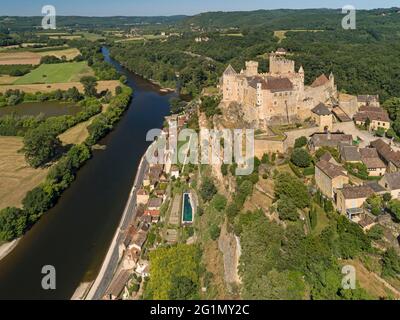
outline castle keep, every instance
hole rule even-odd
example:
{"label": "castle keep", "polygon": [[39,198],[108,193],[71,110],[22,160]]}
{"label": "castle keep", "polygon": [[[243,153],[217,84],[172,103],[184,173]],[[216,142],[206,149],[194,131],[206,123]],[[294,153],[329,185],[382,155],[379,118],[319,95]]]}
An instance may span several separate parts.
{"label": "castle keep", "polygon": [[323,74],[315,80],[311,86],[305,86],[304,82],[305,76],[303,66],[296,73],[295,66],[295,62],[286,58],[286,52],[281,49],[279,51],[270,54],[269,61],[269,72],[264,74],[258,72],[258,62],[252,61],[246,62],[246,69],[238,73],[234,69],[231,65],[228,66],[221,79],[221,88],[223,95],[222,108],[229,108],[230,103],[236,103],[240,104],[244,114],[244,120],[259,128],[264,128],[273,123],[283,124],[304,120],[312,115],[311,110],[321,103],[332,105],[337,101],[337,89],[332,73],[328,78]]}

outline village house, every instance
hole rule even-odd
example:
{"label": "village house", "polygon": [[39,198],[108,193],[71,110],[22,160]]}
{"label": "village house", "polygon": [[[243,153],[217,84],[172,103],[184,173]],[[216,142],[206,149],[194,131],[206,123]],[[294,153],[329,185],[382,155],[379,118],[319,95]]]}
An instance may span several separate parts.
{"label": "village house", "polygon": [[331,154],[330,152],[325,152],[325,154],[319,159],[322,160],[323,160],[330,163],[337,165],[339,165],[339,164],[336,160]]}
{"label": "village house", "polygon": [[150,266],[148,262],[146,261],[142,261],[140,262],[139,262],[135,271],[135,273],[139,276],[143,278],[147,278],[150,277]]}
{"label": "village house", "polygon": [[363,148],[365,149],[360,149],[361,159],[364,164],[367,168],[370,177],[378,177],[383,176],[386,172],[386,166],[384,162],[380,159],[377,150],[374,148]]}
{"label": "village house", "polygon": [[129,250],[135,249],[139,251],[141,251],[147,239],[148,234],[149,233],[143,230],[139,230],[134,236],[131,244],[129,248]]}
{"label": "village house", "polygon": [[379,183],[383,187],[388,190],[388,191],[392,196],[393,199],[397,199],[400,200],[400,172],[395,172],[397,173],[386,173]]}
{"label": "village house", "polygon": [[359,151],[357,146],[353,146],[346,144],[342,144],[342,142],[339,146],[339,149],[341,160],[346,163],[361,163],[361,155]]}
{"label": "village house", "polygon": [[316,107],[312,109],[312,118],[315,123],[319,126],[320,132],[325,132],[332,131],[333,129],[333,115],[332,113],[326,105],[322,103],[321,103],[316,106]]}
{"label": "village house", "polygon": [[357,98],[358,108],[360,108],[364,106],[379,107],[380,107],[379,96],[377,95],[359,95]]}
{"label": "village house", "polygon": [[312,136],[309,143],[309,147],[312,152],[316,152],[317,151],[321,148],[323,147],[327,147],[338,148],[340,144],[352,145],[353,141],[353,139],[352,135],[348,135],[343,133],[337,132],[338,133],[333,133],[327,132],[329,133],[317,133],[313,135]]}
{"label": "village house", "polygon": [[326,161],[321,159],[316,165],[315,178],[317,186],[321,191],[324,195],[331,199],[335,199],[335,196],[338,189],[343,188],[343,186],[349,183],[349,179],[346,171],[342,167]]}
{"label": "village house", "polygon": [[378,139],[378,140],[371,142],[371,147],[376,148],[377,151],[379,156],[387,166],[387,172],[391,173],[400,171],[400,152],[396,152],[392,149],[390,145],[386,144],[382,139]]}
{"label": "village house", "polygon": [[104,297],[103,300],[116,300],[120,297],[126,286],[129,280],[131,275],[129,271],[125,270],[121,270],[113,280],[108,289],[107,289]]}
{"label": "village house", "polygon": [[388,113],[384,109],[377,107],[364,106],[360,108],[359,112],[354,115],[354,120],[357,125],[361,126],[365,126],[369,120],[368,131],[374,131],[382,128],[386,131],[391,128],[391,124],[390,119]]}
{"label": "village house", "polygon": [[346,186],[342,189],[338,190],[337,195],[337,200],[336,204],[338,211],[342,214],[346,215],[349,219],[357,222],[360,220],[360,216],[364,213],[363,206],[367,199],[375,193],[371,187],[367,185],[360,186]]}
{"label": "village house", "polygon": [[138,206],[141,205],[147,205],[148,202],[150,197],[149,193],[144,189],[141,189],[137,191],[137,197],[136,195],[137,200],[136,201]]}
{"label": "village house", "polygon": [[163,200],[160,198],[153,198],[149,200],[147,208],[144,213],[145,216],[147,216],[151,217],[151,222],[154,223],[158,223],[161,214],[160,210],[163,203]]}
{"label": "village house", "polygon": [[179,179],[180,175],[180,171],[178,166],[177,165],[173,165],[171,168],[170,174],[171,176],[171,178]]}
{"label": "village house", "polygon": [[163,202],[161,198],[153,198],[149,200],[147,208],[149,210],[160,210],[161,207]]}

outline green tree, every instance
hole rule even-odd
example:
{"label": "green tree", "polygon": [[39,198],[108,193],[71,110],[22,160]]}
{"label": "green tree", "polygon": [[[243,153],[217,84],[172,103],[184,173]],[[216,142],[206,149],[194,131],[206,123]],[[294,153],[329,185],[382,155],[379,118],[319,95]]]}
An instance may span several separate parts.
{"label": "green tree", "polygon": [[294,177],[288,173],[282,173],[277,175],[275,179],[275,193],[277,198],[279,199],[283,197],[286,197],[292,200],[295,205],[300,209],[304,209],[310,205],[310,196],[307,188],[298,178]]}
{"label": "green tree", "polygon": [[300,273],[291,271],[278,272],[277,270],[273,269],[268,274],[256,279],[251,286],[251,290],[245,292],[244,299],[257,300],[302,300],[305,296],[305,285]]}
{"label": "green tree", "polygon": [[382,275],[386,277],[395,277],[399,276],[400,272],[400,258],[397,254],[395,250],[393,248],[389,248],[383,256],[382,263]]}
{"label": "green tree", "polygon": [[305,147],[308,143],[308,139],[304,136],[301,137],[296,139],[295,142],[294,148],[297,149],[297,148],[301,148]]}
{"label": "green tree", "polygon": [[24,138],[24,146],[23,151],[25,155],[27,161],[31,166],[36,168],[41,166],[47,163],[55,157],[57,149],[62,145],[56,134],[51,131],[47,126],[40,126],[27,132]]}
{"label": "green tree", "polygon": [[221,211],[225,210],[227,204],[227,200],[225,196],[218,194],[217,194],[213,197],[212,204],[213,206],[216,210],[221,212]]}
{"label": "green tree", "polygon": [[297,166],[303,168],[309,167],[312,161],[312,159],[310,155],[307,150],[303,149],[295,149],[292,154],[291,159],[292,162]]}
{"label": "green tree", "polygon": [[367,234],[370,239],[373,240],[378,241],[376,240],[381,240],[383,236],[384,232],[384,231],[383,227],[379,225],[376,225],[370,229]]}
{"label": "green tree", "polygon": [[11,241],[18,238],[23,235],[28,226],[28,219],[26,214],[23,210],[16,208],[7,208],[0,211],[0,240],[5,241]]}
{"label": "green tree", "polygon": [[81,78],[80,81],[84,87],[85,96],[94,97],[97,95],[97,88],[96,90],[97,84],[97,80],[95,77],[91,76],[85,76]]}
{"label": "green tree", "polygon": [[169,298],[176,301],[189,300],[194,300],[198,298],[199,285],[191,279],[189,277],[173,275],[171,280],[172,284],[169,294]]}
{"label": "green tree", "polygon": [[199,191],[201,196],[202,197],[204,201],[211,201],[216,193],[217,195],[217,190],[213,182],[210,178],[207,177],[204,179]]}
{"label": "green tree", "polygon": [[54,196],[48,193],[41,187],[37,187],[32,190],[28,192],[26,196],[22,202],[24,209],[31,216],[40,215],[45,212],[49,209],[54,205]]}
{"label": "green tree", "polygon": [[293,202],[293,201],[286,197],[281,197],[278,203],[277,209],[281,220],[297,221],[299,218],[298,209],[294,203]]}
{"label": "green tree", "polygon": [[214,241],[215,241],[220,237],[221,231],[220,227],[216,225],[211,225],[210,229],[209,230],[211,239]]}
{"label": "green tree", "polygon": [[400,221],[400,201],[398,200],[391,200],[389,203],[388,208],[389,210],[396,219],[398,221]]}

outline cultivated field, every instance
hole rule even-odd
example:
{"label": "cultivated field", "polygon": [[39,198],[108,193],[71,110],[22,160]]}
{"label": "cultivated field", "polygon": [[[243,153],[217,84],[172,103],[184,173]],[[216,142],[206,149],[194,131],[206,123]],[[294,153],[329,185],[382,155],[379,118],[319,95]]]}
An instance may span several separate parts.
{"label": "cultivated field", "polygon": [[29,73],[18,79],[14,84],[19,85],[27,84],[48,83],[61,83],[79,81],[83,76],[90,75],[94,75],[93,70],[88,66],[86,62],[71,62],[73,63],[50,64],[44,64],[33,70]]}
{"label": "cultivated field", "polygon": [[0,85],[8,84],[12,84],[20,77],[16,77],[5,75],[1,76],[0,77]]}
{"label": "cultivated field", "polygon": [[71,60],[78,56],[80,53],[80,51],[76,48],[67,48],[69,49],[59,50],[53,50],[41,52],[38,52],[39,55],[43,57],[44,56],[54,56],[60,59],[64,56],[65,56],[67,60]]}
{"label": "cultivated field", "polygon": [[[76,87],[79,91],[83,93],[84,89],[82,84],[79,82],[66,82],[64,83],[42,84],[7,85],[0,85],[0,93],[4,93],[8,90],[20,90],[28,93],[43,92],[51,92],[59,89],[64,91],[70,89],[68,88]],[[98,81],[97,90],[99,92],[109,90],[113,93],[115,93],[115,88],[121,85],[119,81],[115,80],[108,80],[106,81]]]}
{"label": "cultivated field", "polygon": [[12,206],[20,206],[23,199],[27,192],[39,185],[46,177],[48,169],[33,169],[26,163],[24,155],[18,151],[23,147],[22,138],[16,137],[1,137],[0,138],[0,209]]}
{"label": "cultivated field", "polygon": [[40,54],[32,52],[26,51],[22,51],[24,52],[0,52],[0,65],[36,65],[40,64],[41,56]]}
{"label": "cultivated field", "polygon": [[84,142],[89,136],[88,127],[92,122],[97,115],[84,122],[80,123],[66,131],[60,135],[59,134],[59,138],[63,144],[63,145],[80,144]]}

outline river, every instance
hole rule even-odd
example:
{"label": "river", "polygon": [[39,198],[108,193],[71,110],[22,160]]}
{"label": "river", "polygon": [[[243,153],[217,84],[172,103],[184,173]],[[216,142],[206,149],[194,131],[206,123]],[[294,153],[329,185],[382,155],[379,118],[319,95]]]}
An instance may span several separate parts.
{"label": "river", "polygon": [[[107,61],[111,63],[122,73],[127,76],[129,86],[133,88],[134,94],[130,107],[114,131],[101,141],[107,148],[101,151],[95,151],[94,156],[80,171],[75,182],[62,196],[58,204],[45,215],[21,240],[16,248],[0,262],[0,299],[70,299],[80,283],[94,280],[100,268],[121,218],[142,156],[149,145],[145,138],[148,130],[162,127],[164,117],[169,114],[169,100],[175,93],[161,93],[155,86],[123,68],[109,57],[108,49],[103,49],[103,53]],[[43,290],[41,285],[42,277],[41,270],[44,265],[53,265],[56,269],[56,290],[49,291]]]}

